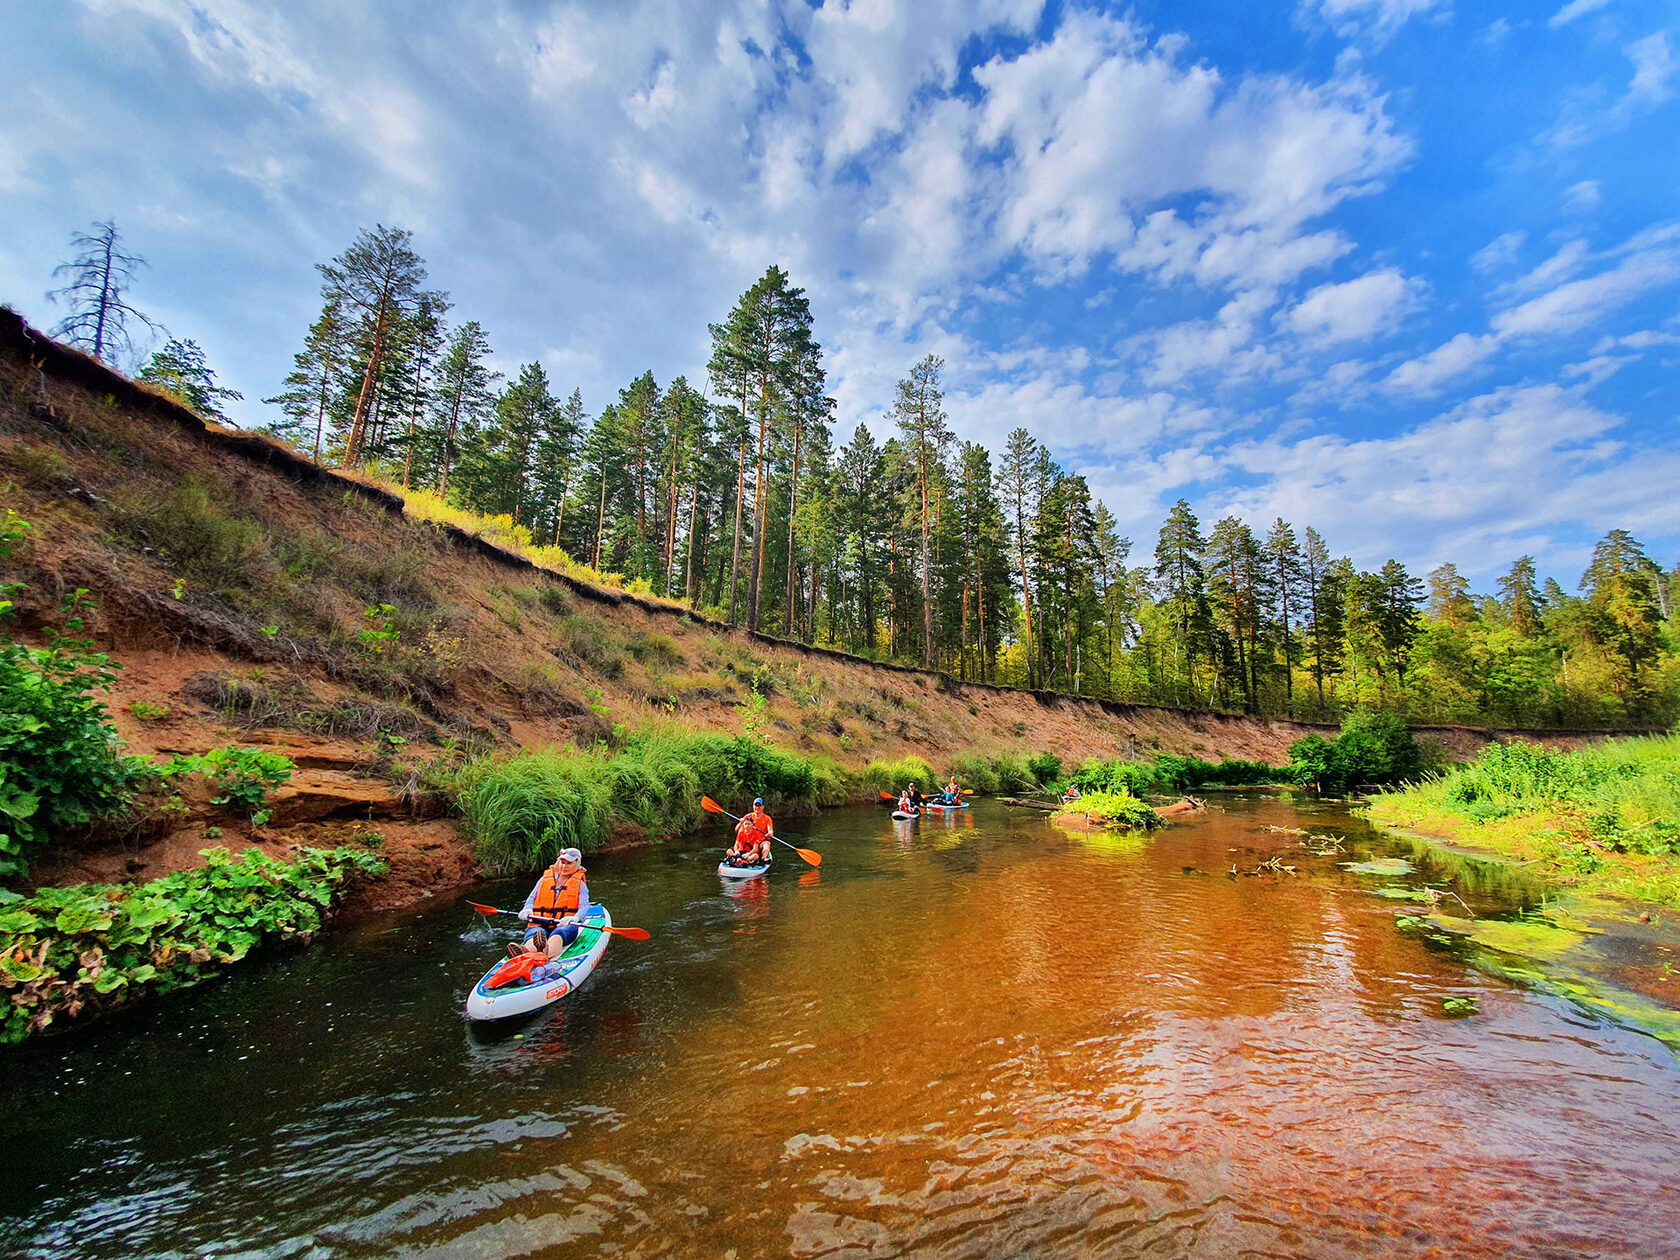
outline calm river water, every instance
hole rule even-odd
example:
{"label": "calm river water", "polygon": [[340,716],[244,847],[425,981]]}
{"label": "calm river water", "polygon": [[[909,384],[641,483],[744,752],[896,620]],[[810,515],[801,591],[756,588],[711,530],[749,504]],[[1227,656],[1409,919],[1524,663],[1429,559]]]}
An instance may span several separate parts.
{"label": "calm river water", "polygon": [[[1037,817],[985,802],[957,819],[896,826],[882,812],[849,809],[785,831],[825,853],[818,873],[783,848],[768,879],[729,889],[715,874],[719,837],[591,861],[590,886],[621,924],[649,927],[651,942],[615,941],[582,991],[520,1026],[484,1034],[461,1020],[464,996],[498,945],[458,901],[363,926],[76,1034],[7,1054],[0,1086],[0,1253],[27,1257],[1020,1256],[1671,1256],[1680,1237],[1680,1069],[1663,1045],[1484,975],[1393,927],[1394,905],[1369,894],[1375,881],[1299,851],[1295,826],[1349,836],[1347,860],[1393,850],[1334,807],[1230,797],[1143,845],[1061,834]],[[1299,876],[1227,874],[1283,852]],[[526,889],[509,882],[474,891],[473,898],[515,905]],[[1474,1018],[1443,1018],[1445,996],[1479,998]]]}

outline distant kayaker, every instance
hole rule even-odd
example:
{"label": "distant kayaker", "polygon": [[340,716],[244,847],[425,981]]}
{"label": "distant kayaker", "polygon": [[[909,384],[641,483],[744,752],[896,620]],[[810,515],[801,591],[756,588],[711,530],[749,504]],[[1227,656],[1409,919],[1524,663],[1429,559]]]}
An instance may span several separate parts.
{"label": "distant kayaker", "polygon": [[961,804],[961,790],[957,779],[954,775],[943,792],[944,803],[951,805]]}
{"label": "distant kayaker", "polygon": [[1065,791],[1063,795],[1063,801],[1071,803],[1080,799],[1081,794],[1079,788],[1074,784],[1070,784]]}
{"label": "distant kayaker", "polygon": [[919,811],[911,800],[910,789],[906,788],[901,794],[897,806],[897,812],[907,815],[913,815]]}
{"label": "distant kayaker", "polygon": [[906,795],[914,812],[920,812],[924,805],[925,799],[920,792],[917,783],[911,782],[906,792]]}
{"label": "distant kayaker", "polygon": [[773,834],[773,821],[765,811],[763,798],[755,798],[750,813],[738,821],[735,843],[726,857],[734,865],[759,865],[770,861],[770,838]]}
{"label": "distant kayaker", "polygon": [[578,921],[587,915],[590,903],[580,851],[573,847],[560,850],[554,865],[542,874],[517,917],[529,923],[524,940],[528,944],[539,934],[544,934],[546,951],[550,957],[556,956],[577,939],[579,932]]}

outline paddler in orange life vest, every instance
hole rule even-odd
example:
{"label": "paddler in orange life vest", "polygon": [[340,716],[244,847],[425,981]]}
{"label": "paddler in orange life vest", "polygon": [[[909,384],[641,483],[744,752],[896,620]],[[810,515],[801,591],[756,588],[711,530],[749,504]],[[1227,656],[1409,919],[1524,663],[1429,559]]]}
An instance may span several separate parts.
{"label": "paddler in orange life vest", "polygon": [[770,838],[773,834],[773,822],[764,809],[763,798],[756,798],[748,815],[740,819],[737,826],[735,844],[726,856],[733,865],[749,866],[770,862]]}
{"label": "paddler in orange life vest", "polygon": [[546,950],[550,957],[556,956],[577,939],[580,930],[578,921],[587,916],[590,904],[580,850],[566,847],[560,851],[553,866],[544,872],[517,916],[529,924],[524,939],[529,943],[540,930],[547,933]]}

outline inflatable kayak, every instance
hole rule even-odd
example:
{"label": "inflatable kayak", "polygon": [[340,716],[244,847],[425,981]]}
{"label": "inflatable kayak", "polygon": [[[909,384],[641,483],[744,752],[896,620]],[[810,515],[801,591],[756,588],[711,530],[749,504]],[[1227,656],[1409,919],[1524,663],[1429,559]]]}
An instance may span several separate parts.
{"label": "inflatable kayak", "polygon": [[718,872],[723,878],[738,879],[752,878],[766,874],[770,868],[771,863],[767,861],[750,865],[742,865],[732,864],[727,859],[719,863]]}
{"label": "inflatable kayak", "polygon": [[510,961],[504,958],[491,967],[469,993],[466,1004],[466,1015],[471,1020],[488,1021],[528,1014],[561,999],[580,985],[593,971],[611,938],[611,933],[591,929],[590,925],[611,926],[611,918],[604,906],[593,902],[577,938],[555,961],[561,964],[560,975],[538,984],[523,979],[492,987],[492,982]]}
{"label": "inflatable kayak", "polygon": [[941,803],[933,804],[929,804],[926,808],[931,811],[936,812],[953,812],[969,808],[968,802],[963,802],[956,804],[945,804]]}
{"label": "inflatable kayak", "polygon": [[896,820],[913,820],[920,815],[916,813],[907,813],[902,811],[894,810],[891,817]]}

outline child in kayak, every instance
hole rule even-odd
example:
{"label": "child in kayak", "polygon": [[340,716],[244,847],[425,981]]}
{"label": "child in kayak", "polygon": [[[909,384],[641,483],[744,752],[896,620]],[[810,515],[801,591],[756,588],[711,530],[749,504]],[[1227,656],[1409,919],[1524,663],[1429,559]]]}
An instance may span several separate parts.
{"label": "child in kayak", "polygon": [[756,798],[750,813],[738,822],[735,842],[725,858],[731,865],[744,866],[761,865],[770,861],[770,838],[773,834],[773,821],[765,811],[763,798]]}
{"label": "child in kayak", "polygon": [[921,812],[911,798],[911,788],[906,788],[901,794],[897,806],[897,812],[904,814],[913,815]]}
{"label": "child in kayak", "polygon": [[529,924],[524,939],[527,944],[540,934],[544,936],[546,951],[550,957],[556,956],[577,939],[580,920],[588,915],[590,902],[580,851],[575,848],[565,848],[560,851],[553,866],[542,874],[517,916]]}
{"label": "child in kayak", "polygon": [[954,775],[944,790],[942,795],[944,804],[954,806],[961,803],[961,790],[957,779]]}

